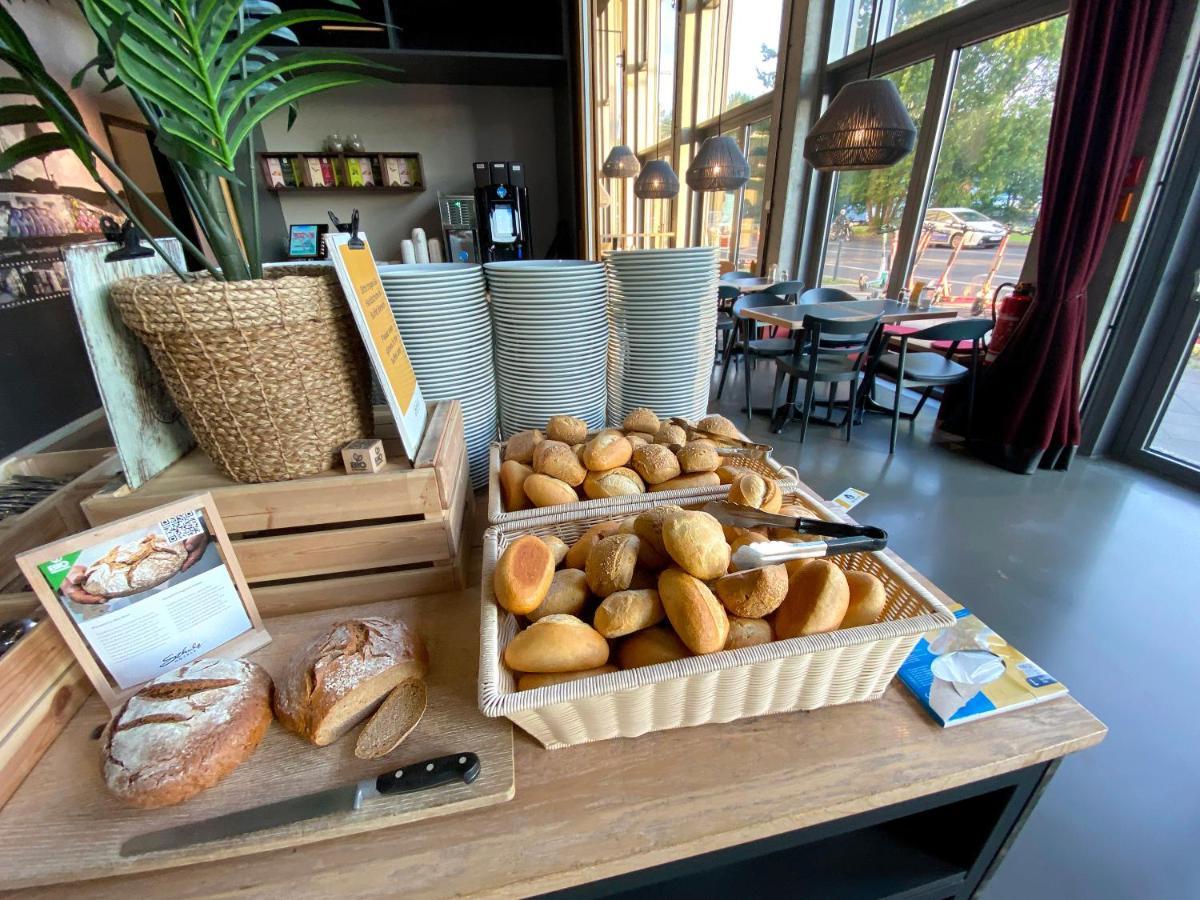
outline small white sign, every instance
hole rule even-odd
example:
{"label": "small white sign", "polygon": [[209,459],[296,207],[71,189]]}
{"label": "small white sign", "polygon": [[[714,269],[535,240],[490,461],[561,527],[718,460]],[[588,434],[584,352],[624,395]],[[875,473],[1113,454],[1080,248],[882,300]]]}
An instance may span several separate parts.
{"label": "small white sign", "polygon": [[847,512],[869,496],[869,493],[853,487],[849,487],[830,501]]}

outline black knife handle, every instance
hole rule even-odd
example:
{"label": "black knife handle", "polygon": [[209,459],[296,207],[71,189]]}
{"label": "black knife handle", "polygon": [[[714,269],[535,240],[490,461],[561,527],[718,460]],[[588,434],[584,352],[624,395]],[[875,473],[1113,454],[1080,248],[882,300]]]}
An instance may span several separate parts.
{"label": "black knife handle", "polygon": [[868,526],[839,522],[835,522],[801,517],[794,520],[792,528],[803,533],[833,537],[854,537],[863,536],[882,539],[886,542],[887,536],[885,531],[874,526]]}
{"label": "black knife handle", "polygon": [[408,765],[391,772],[385,772],[376,778],[376,787],[380,794],[393,794],[413,792],[458,780],[470,785],[479,776],[481,769],[480,760],[475,753],[467,752],[449,755]]}
{"label": "black knife handle", "polygon": [[885,531],[869,526],[863,526],[864,533],[857,536],[840,538],[826,541],[827,555],[834,555],[885,550],[887,546],[887,535]]}

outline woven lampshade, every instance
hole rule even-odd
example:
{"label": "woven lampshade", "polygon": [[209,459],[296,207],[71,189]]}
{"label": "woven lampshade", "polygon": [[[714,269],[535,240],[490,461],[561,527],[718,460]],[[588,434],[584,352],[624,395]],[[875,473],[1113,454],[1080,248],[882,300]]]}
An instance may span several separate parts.
{"label": "woven lampshade", "polygon": [[894,83],[885,79],[868,79],[849,83],[842,88],[805,139],[804,158],[820,171],[877,169],[889,167],[907,155],[913,148],[916,138],[916,128],[906,109]]}
{"label": "woven lampshade", "polygon": [[603,174],[608,177],[617,178],[629,178],[636,177],[640,170],[640,164],[631,149],[626,145],[616,145],[610,151],[602,167]]}
{"label": "woven lampshade", "polygon": [[660,159],[649,161],[642,170],[635,183],[634,190],[635,195],[644,199],[669,199],[677,196],[680,189],[680,183],[678,178],[668,162]]}
{"label": "woven lampshade", "polygon": [[748,182],[750,175],[750,165],[732,137],[719,135],[705,140],[695,158],[689,166],[686,175],[687,184],[694,190],[702,192],[718,192],[735,190]]}

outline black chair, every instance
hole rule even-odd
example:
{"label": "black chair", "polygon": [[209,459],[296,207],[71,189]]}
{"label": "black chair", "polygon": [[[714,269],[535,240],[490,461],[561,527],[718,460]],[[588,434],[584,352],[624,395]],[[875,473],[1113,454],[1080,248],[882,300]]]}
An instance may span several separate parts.
{"label": "black chair", "polygon": [[716,329],[720,337],[720,346],[717,354],[714,358],[714,366],[724,359],[725,351],[727,347],[733,339],[734,333],[734,321],[732,315],[732,305],[741,294],[736,286],[728,284],[719,284],[718,289],[718,309]]}
{"label": "black chair", "polygon": [[859,299],[845,291],[836,288],[824,287],[819,287],[806,290],[801,294],[798,302],[803,304],[814,303],[855,301]]}
{"label": "black chair", "polygon": [[797,280],[776,282],[764,289],[764,292],[772,294],[778,297],[785,298],[783,302],[792,303],[797,302],[797,297],[804,293],[804,282]]}
{"label": "black chair", "polygon": [[[880,316],[845,319],[806,315],[803,320],[802,331],[796,353],[789,359],[776,359],[776,375],[772,398],[774,402],[784,378],[789,378],[784,419],[773,425],[772,432],[778,435],[792,419],[799,380],[805,380],[805,391],[799,442],[803,443],[814,402],[815,384],[822,382],[832,385],[848,381],[851,386],[848,412],[845,419],[846,441],[850,440],[854,420],[857,382],[879,323]],[[847,344],[854,336],[858,336],[859,343]],[[831,423],[832,405],[826,420]]]}
{"label": "black chair", "polygon": [[[906,419],[915,419],[933,389],[968,380],[967,440],[971,437],[976,378],[983,337],[994,327],[991,318],[972,318],[940,323],[912,333],[899,335],[899,351],[882,354],[878,361],[877,372],[893,380],[895,384],[889,453],[895,452],[902,391],[905,385],[926,387],[912,413],[903,414]],[[938,341],[950,341],[951,345],[945,356],[936,352],[908,352],[909,340]],[[969,368],[951,359],[961,343],[971,342]]]}
{"label": "black chair", "polygon": [[730,363],[734,352],[741,352],[743,359],[747,414],[748,420],[752,413],[751,393],[752,385],[751,367],[757,358],[775,358],[792,353],[793,343],[792,338],[758,338],[759,324],[744,313],[751,309],[781,305],[787,302],[782,298],[765,290],[759,292],[742,295],[733,303],[734,334],[723,352],[722,371],[718,386],[717,399],[721,397],[728,373]]}

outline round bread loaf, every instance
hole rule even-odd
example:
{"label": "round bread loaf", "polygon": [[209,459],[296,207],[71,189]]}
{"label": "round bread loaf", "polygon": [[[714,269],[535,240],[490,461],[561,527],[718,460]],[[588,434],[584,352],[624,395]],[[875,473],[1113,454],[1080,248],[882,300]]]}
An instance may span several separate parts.
{"label": "round bread loaf", "polygon": [[136,540],[111,547],[104,556],[86,567],[80,586],[87,594],[106,599],[117,599],[141,592],[160,585],[179,573],[188,554],[182,541],[170,543],[161,534],[153,533]]}
{"label": "round bread loaf", "polygon": [[654,411],[640,406],[628,413],[622,424],[623,429],[628,432],[640,432],[655,436],[660,426],[660,420]]}
{"label": "round bread loaf", "polygon": [[759,509],[768,496],[768,489],[766,480],[760,475],[750,472],[744,472],[736,477],[730,487],[728,498],[729,502]]}
{"label": "round bread loaf", "polygon": [[593,472],[604,471],[625,466],[630,460],[633,450],[632,446],[626,438],[618,432],[606,431],[599,434],[586,444],[583,453],[583,464]]}
{"label": "round bread loaf", "polygon": [[856,571],[843,571],[849,588],[849,601],[847,611],[840,625],[841,629],[873,624],[879,621],[887,601],[886,591],[882,581],[871,573]]}
{"label": "round bread loaf", "polygon": [[555,535],[544,535],[539,537],[547,546],[550,550],[554,559],[556,566],[562,563],[569,549],[569,547],[562,539]]}
{"label": "round bread loaf", "polygon": [[577,417],[566,415],[557,415],[550,418],[546,427],[546,438],[553,440],[563,442],[569,445],[581,443],[586,439],[588,427],[585,421]]}
{"label": "round bread loaf", "polygon": [[669,422],[663,422],[660,426],[656,433],[654,443],[670,445],[684,445],[687,441],[687,432],[681,427]]}
{"label": "round bread loaf", "polygon": [[594,524],[585,531],[570,548],[564,560],[565,566],[571,568],[584,569],[591,550],[600,539],[617,533],[621,524],[620,520],[611,520]]}
{"label": "round bread loaf", "polygon": [[697,422],[696,429],[714,434],[737,439],[741,439],[741,433],[733,423],[725,417],[714,413],[701,419]]}
{"label": "round bread loaf", "polygon": [[108,790],[127,804],[144,809],[175,805],[218,783],[253,753],[271,722],[271,678],[261,666],[241,659],[199,659],[158,677],[141,687],[126,701],[106,727],[101,740],[102,775]]}
{"label": "round bread loaf", "polygon": [[496,563],[493,575],[493,589],[497,602],[505,609],[517,615],[528,615],[540,606],[549,590],[555,571],[555,563],[553,554],[549,547],[536,536],[527,534],[519,537],[506,547]]}
{"label": "round bread loaf", "polygon": [[771,642],[773,638],[772,628],[769,622],[764,619],[729,616],[729,633],[724,649],[731,650]]}
{"label": "round bread loaf", "polygon": [[776,610],[782,603],[787,595],[789,583],[786,567],[780,564],[742,571],[723,576],[715,582],[714,590],[727,610],[737,616],[757,619],[768,615]]}
{"label": "round bread loaf", "polygon": [[503,507],[505,511],[514,511],[529,508],[532,504],[524,489],[525,480],[534,472],[531,467],[515,460],[506,460],[500,466],[498,476],[500,487]]}
{"label": "round bread loaf", "polygon": [[685,475],[680,475],[652,486],[650,490],[656,492],[706,487],[715,487],[719,485],[719,480],[714,472],[702,472]]}
{"label": "round bread loaf", "polygon": [[616,468],[597,472],[588,472],[583,482],[584,493],[591,499],[599,499],[640,494],[645,492],[645,486],[639,475],[632,469],[625,467]]}
{"label": "round bread loaf", "polygon": [[546,673],[573,672],[602,666],[608,661],[609,649],[607,641],[589,625],[572,615],[555,614],[538,620],[513,637],[504,649],[504,661],[512,669],[518,672]]}
{"label": "round bread loaf", "polygon": [[573,672],[551,673],[529,673],[521,674],[517,682],[517,690],[521,691],[570,682],[581,679],[615,672],[619,669],[614,665],[607,664],[597,667]]}
{"label": "round bread loaf", "polygon": [[714,472],[719,467],[720,457],[713,443],[707,440],[693,440],[684,444],[677,453],[677,457],[682,474],[688,474]]}
{"label": "round bread loaf", "polygon": [[654,625],[662,621],[666,617],[657,589],[630,590],[617,591],[605,598],[597,609],[594,616],[594,628],[606,638],[617,638]]}
{"label": "round bread loaf", "polygon": [[849,601],[849,587],[843,571],[833,563],[823,559],[806,560],[790,578],[787,596],[775,614],[774,629],[778,639],[784,639],[832,631],[839,628],[847,612]]}
{"label": "round bread loaf", "polygon": [[643,479],[647,484],[652,486],[676,477],[680,474],[680,467],[675,455],[667,446],[660,444],[642,444],[632,452],[632,467]]}
{"label": "round bread loaf", "polygon": [[533,467],[534,472],[556,478],[573,487],[577,487],[584,482],[587,471],[568,445],[557,440],[543,440],[536,447],[534,452]]}
{"label": "round bread loaf", "polygon": [[335,741],[372,713],[389,693],[404,680],[424,677],[429,665],[426,650],[418,634],[403,622],[379,617],[366,617],[337,623],[309,644],[303,652],[292,658],[281,680],[276,683],[274,706],[276,715],[283,726],[320,747]]}
{"label": "round bread loaf", "polygon": [[653,627],[633,633],[621,641],[617,649],[617,663],[623,670],[665,663],[692,656],[691,652],[670,627]]}
{"label": "round bread loaf", "polygon": [[697,511],[682,511],[666,519],[662,527],[663,544],[667,552],[677,565],[686,572],[704,581],[715,579],[727,573],[731,555],[729,546],[725,541],[721,523],[711,515]]}
{"label": "round bread loaf", "polygon": [[639,540],[636,535],[622,534],[618,533],[602,538],[590,551],[585,567],[589,587],[596,596],[603,598],[615,592],[629,589],[638,558]]}
{"label": "round bread loaf", "polygon": [[664,505],[641,512],[635,519],[633,529],[643,543],[655,550],[662,561],[661,568],[669,562],[669,557],[663,540],[662,531],[665,521],[677,514],[683,512],[682,508],[676,505]]}
{"label": "round bread loaf", "polygon": [[515,460],[522,463],[528,464],[532,463],[535,446],[543,440],[543,433],[539,430],[528,430],[513,434],[505,444],[504,460]]}
{"label": "round bread loaf", "polygon": [[524,483],[524,489],[527,496],[535,506],[542,507],[579,502],[579,497],[574,488],[560,479],[542,473],[535,473],[528,476]]}
{"label": "round bread loaf", "polygon": [[580,615],[588,601],[589,591],[585,572],[577,569],[562,569],[555,572],[545,597],[537,608],[526,614],[531,621],[536,621],[548,615],[559,614]]}
{"label": "round bread loaf", "polygon": [[692,653],[701,654],[716,652],[724,648],[729,632],[729,622],[726,612],[708,587],[699,579],[676,567],[670,567],[659,574],[658,589],[660,598],[667,617],[678,636]]}

